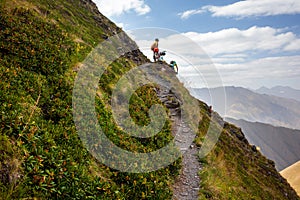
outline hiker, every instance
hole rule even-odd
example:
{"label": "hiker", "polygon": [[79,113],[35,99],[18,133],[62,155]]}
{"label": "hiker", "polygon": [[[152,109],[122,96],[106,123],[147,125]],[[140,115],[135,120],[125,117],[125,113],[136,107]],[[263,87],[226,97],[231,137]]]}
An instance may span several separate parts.
{"label": "hiker", "polygon": [[[170,66],[176,73],[177,75],[178,73],[178,67],[176,61],[171,60],[173,61],[170,62]],[[176,66],[176,70],[175,68]]]}
{"label": "hiker", "polygon": [[151,50],[153,51],[153,57],[155,63],[156,61],[159,53],[158,44],[159,40],[157,37],[154,42],[151,46]]}

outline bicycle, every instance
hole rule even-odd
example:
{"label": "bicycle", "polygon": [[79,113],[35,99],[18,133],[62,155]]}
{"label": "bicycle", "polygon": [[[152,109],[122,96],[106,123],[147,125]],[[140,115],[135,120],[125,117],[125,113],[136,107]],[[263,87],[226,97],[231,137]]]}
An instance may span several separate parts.
{"label": "bicycle", "polygon": [[156,48],[153,50],[154,54],[153,56],[154,62],[161,61],[165,60],[163,58],[163,56],[167,55],[166,54],[166,51],[159,52],[158,48]]}

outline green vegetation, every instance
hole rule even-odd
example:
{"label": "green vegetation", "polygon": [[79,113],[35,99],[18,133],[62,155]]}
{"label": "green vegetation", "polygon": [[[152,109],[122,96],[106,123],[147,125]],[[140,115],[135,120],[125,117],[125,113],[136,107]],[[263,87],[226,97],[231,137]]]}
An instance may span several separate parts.
{"label": "green vegetation", "polygon": [[[88,0],[30,0],[0,0],[0,166],[0,199],[20,199],[24,198],[61,199],[170,199],[172,195],[171,186],[179,172],[181,159],[179,159],[167,167],[154,172],[137,174],[120,172],[103,165],[93,158],[83,145],[76,131],[72,113],[72,93],[74,81],[84,59],[95,46],[108,37],[122,31],[100,14],[93,3]],[[236,137],[233,133],[241,133],[228,123],[217,146],[207,158],[201,159],[204,169],[200,171],[201,181],[200,199],[256,199],[281,198],[285,191],[289,196],[291,192],[284,180],[278,177],[273,165],[258,153],[251,152],[250,146]],[[109,104],[113,87],[122,76],[137,65],[137,61],[132,59],[135,55],[141,63],[148,61],[139,51],[134,55],[125,55],[114,61],[105,72],[101,79],[95,100],[98,120],[108,138],[123,149],[135,152],[148,152],[156,150],[164,146],[172,139],[171,123],[168,119],[161,132],[151,138],[143,139],[131,137],[118,128],[114,122]],[[133,120],[140,125],[147,125],[150,121],[148,111],[152,104],[161,103],[154,92],[158,85],[145,85],[136,91],[130,99],[130,113]],[[200,147],[211,119],[207,112],[208,107],[200,102],[202,120],[199,126],[199,134],[195,141]],[[187,109],[192,111],[186,114],[192,117],[197,115],[192,107]],[[218,126],[214,121],[213,126],[218,130]],[[180,83],[177,87],[184,87]]]}
{"label": "green vegetation", "polygon": [[[76,132],[72,114],[72,90],[77,68],[91,49],[104,39],[116,32],[121,30],[96,12],[92,4],[79,1],[46,1],[1,1],[0,19],[0,52],[1,56],[0,65],[0,97],[1,105],[0,132],[0,149],[1,155],[0,168],[1,172],[0,187],[0,197],[4,199],[10,199],[34,197],[44,198],[91,199],[167,199],[171,197],[170,186],[180,166],[178,161],[166,168],[155,172],[141,174],[121,173],[107,167],[96,161],[83,146]],[[155,137],[142,141],[128,136],[118,129],[112,119],[108,102],[111,94],[111,88],[124,73],[137,64],[123,57],[113,63],[102,80],[96,99],[96,108],[99,114],[99,123],[107,130],[106,135],[118,145],[128,150],[145,152],[159,148],[171,139],[170,122],[166,124],[165,128]],[[148,119],[147,112],[150,104],[158,101],[151,91],[151,87],[139,91],[131,98],[131,114],[140,124],[146,124]],[[146,106],[137,107],[140,103]]]}

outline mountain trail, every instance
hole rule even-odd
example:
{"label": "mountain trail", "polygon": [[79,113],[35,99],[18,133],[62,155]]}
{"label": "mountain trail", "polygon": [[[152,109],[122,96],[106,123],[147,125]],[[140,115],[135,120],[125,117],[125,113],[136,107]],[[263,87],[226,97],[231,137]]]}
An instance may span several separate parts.
{"label": "mountain trail", "polygon": [[176,178],[175,183],[172,188],[173,190],[173,200],[198,200],[198,195],[200,183],[200,179],[198,173],[201,167],[197,154],[199,150],[193,142],[195,136],[190,129],[186,122],[182,121],[180,109],[180,101],[172,91],[164,90],[160,90],[157,95],[170,111],[170,117],[172,122],[172,132],[175,138],[175,143],[180,149],[182,153],[182,168],[178,177]]}

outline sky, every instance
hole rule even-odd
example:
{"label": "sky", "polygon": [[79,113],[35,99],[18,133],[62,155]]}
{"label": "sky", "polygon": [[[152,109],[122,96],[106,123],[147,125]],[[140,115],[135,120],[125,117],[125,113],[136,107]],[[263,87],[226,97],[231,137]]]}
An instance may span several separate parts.
{"label": "sky", "polygon": [[135,40],[144,54],[151,59],[152,55],[149,49],[155,38],[160,38],[159,48],[167,51],[167,55],[163,58],[168,62],[173,59],[178,63],[179,69],[178,78],[191,87],[241,86],[246,88],[255,89],[264,86],[269,88],[279,85],[300,89],[300,0],[246,0],[242,1],[234,0],[154,0],[94,0],[100,12],[117,24]]}

